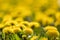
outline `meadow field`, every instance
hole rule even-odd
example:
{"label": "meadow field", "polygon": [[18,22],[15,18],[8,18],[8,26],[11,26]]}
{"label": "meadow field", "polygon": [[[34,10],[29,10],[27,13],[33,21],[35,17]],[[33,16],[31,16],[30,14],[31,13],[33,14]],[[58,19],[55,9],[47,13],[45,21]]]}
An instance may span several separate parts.
{"label": "meadow field", "polygon": [[60,0],[0,0],[0,40],[60,40]]}

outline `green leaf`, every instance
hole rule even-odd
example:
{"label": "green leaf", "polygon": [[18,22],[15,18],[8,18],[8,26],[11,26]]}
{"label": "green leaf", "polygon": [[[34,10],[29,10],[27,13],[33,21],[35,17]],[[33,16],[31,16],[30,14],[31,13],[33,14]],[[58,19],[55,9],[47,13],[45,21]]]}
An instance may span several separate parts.
{"label": "green leaf", "polygon": [[40,27],[38,28],[33,28],[34,34],[35,35],[39,35],[41,30]]}
{"label": "green leaf", "polygon": [[44,37],[45,35],[46,37],[44,29],[42,28],[44,27],[39,27],[41,28],[34,28],[33,31],[34,29],[34,34],[40,36]]}
{"label": "green leaf", "polygon": [[6,36],[5,40],[11,40],[9,37],[9,35],[6,35]]}
{"label": "green leaf", "polygon": [[41,31],[40,30],[40,34],[42,37],[46,37],[45,32],[43,28],[44,27],[40,27]]}
{"label": "green leaf", "polygon": [[21,40],[17,34],[14,34],[15,39],[17,40]]}
{"label": "green leaf", "polygon": [[60,33],[60,25],[58,25],[57,28]]}
{"label": "green leaf", "polygon": [[5,40],[5,33],[2,33],[2,39]]}

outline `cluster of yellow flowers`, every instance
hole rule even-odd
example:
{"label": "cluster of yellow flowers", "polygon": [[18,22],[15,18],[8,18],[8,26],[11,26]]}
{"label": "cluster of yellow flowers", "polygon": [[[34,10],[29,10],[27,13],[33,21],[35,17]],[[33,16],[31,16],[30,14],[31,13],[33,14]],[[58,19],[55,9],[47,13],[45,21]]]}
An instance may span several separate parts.
{"label": "cluster of yellow flowers", "polygon": [[58,0],[0,0],[0,40],[60,40],[60,1]]}

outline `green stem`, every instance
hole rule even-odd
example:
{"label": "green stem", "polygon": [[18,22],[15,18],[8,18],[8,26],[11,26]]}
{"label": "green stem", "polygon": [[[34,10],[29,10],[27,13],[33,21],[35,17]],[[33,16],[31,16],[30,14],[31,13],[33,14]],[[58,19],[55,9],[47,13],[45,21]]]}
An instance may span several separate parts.
{"label": "green stem", "polygon": [[17,34],[14,34],[15,39],[17,40],[21,40]]}

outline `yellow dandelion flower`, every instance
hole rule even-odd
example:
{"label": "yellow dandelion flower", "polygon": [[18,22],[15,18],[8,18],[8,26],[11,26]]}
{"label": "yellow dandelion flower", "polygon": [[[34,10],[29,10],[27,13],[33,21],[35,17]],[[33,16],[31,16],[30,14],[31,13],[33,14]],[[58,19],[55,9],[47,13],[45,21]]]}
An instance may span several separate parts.
{"label": "yellow dandelion flower", "polygon": [[37,4],[36,7],[38,4],[43,5],[44,5],[48,3],[48,0],[35,0],[34,3],[35,4],[36,3]]}
{"label": "yellow dandelion flower", "polygon": [[46,32],[47,36],[54,37],[55,37],[59,36],[59,32],[56,30],[49,30]]}
{"label": "yellow dandelion flower", "polygon": [[0,25],[0,29],[3,28],[4,28],[4,24],[2,22]]}
{"label": "yellow dandelion flower", "polygon": [[29,22],[27,21],[24,21],[20,22],[20,23],[28,27],[29,26]]}
{"label": "yellow dandelion flower", "polygon": [[57,4],[57,0],[50,0],[49,2],[51,6],[51,8],[55,10],[56,9],[58,5]]}
{"label": "yellow dandelion flower", "polygon": [[42,24],[45,25],[48,23],[48,17],[47,16],[43,16],[42,20]]}
{"label": "yellow dandelion flower", "polygon": [[7,15],[3,17],[3,23],[4,23],[11,20],[12,19],[11,15]]}
{"label": "yellow dandelion flower", "polygon": [[32,27],[31,28],[33,27],[38,28],[40,27],[40,24],[37,22],[30,22],[30,26],[28,27]]}
{"label": "yellow dandelion flower", "polygon": [[4,10],[7,10],[9,8],[9,4],[7,3],[2,3],[1,7],[3,11]]}
{"label": "yellow dandelion flower", "polygon": [[26,35],[22,35],[22,38],[27,37]]}
{"label": "yellow dandelion flower", "polygon": [[47,24],[47,18],[45,18],[42,20],[42,24],[45,25]]}
{"label": "yellow dandelion flower", "polygon": [[3,15],[3,12],[0,12],[0,17],[3,17],[4,13]]}
{"label": "yellow dandelion flower", "polygon": [[22,24],[17,24],[16,26],[20,28],[22,30],[26,28],[26,26]]}
{"label": "yellow dandelion flower", "polygon": [[56,20],[60,21],[60,12],[58,12],[55,14]]}
{"label": "yellow dandelion flower", "polygon": [[18,17],[18,19],[17,17],[15,21],[19,22],[17,23],[23,22],[23,17]]}
{"label": "yellow dandelion flower", "polygon": [[46,31],[51,30],[57,30],[57,28],[53,26],[47,26],[43,29]]}
{"label": "yellow dandelion flower", "polygon": [[48,9],[45,13],[46,13],[46,15],[50,16],[48,15],[53,15],[57,12],[53,9],[52,8]]}
{"label": "yellow dandelion flower", "polygon": [[15,21],[11,20],[10,21],[6,21],[5,25],[11,25],[11,26],[19,24]]}
{"label": "yellow dandelion flower", "polygon": [[5,33],[14,33],[12,27],[5,27],[2,31]]}
{"label": "yellow dandelion flower", "polygon": [[55,27],[56,26],[60,25],[60,21],[57,20],[55,23]]}
{"label": "yellow dandelion flower", "polygon": [[[31,13],[31,9],[30,11],[29,7],[25,6],[17,6],[13,12],[11,14],[12,16],[18,16],[22,17],[29,16]],[[14,15],[14,14],[15,14],[16,15]]]}
{"label": "yellow dandelion flower", "polygon": [[13,30],[13,32],[16,33],[17,32],[21,32],[21,29],[19,27],[15,27],[14,25]]}
{"label": "yellow dandelion flower", "polygon": [[24,2],[23,0],[24,4],[29,5],[33,3],[33,0],[24,0]]}
{"label": "yellow dandelion flower", "polygon": [[27,27],[22,31],[26,34],[33,34],[33,30],[30,28]]}
{"label": "yellow dandelion flower", "polygon": [[54,23],[54,19],[49,17],[48,20],[48,24],[50,24]]}
{"label": "yellow dandelion flower", "polygon": [[29,40],[37,40],[38,36],[34,36]]}
{"label": "yellow dandelion flower", "polygon": [[47,40],[49,39],[45,37],[41,37],[40,40]]}
{"label": "yellow dandelion flower", "polygon": [[47,17],[47,15],[43,17],[42,22],[43,25],[48,24],[54,23],[54,19],[51,17]]}
{"label": "yellow dandelion flower", "polygon": [[43,13],[37,12],[35,16],[35,20],[37,21],[41,21],[44,15]]}

